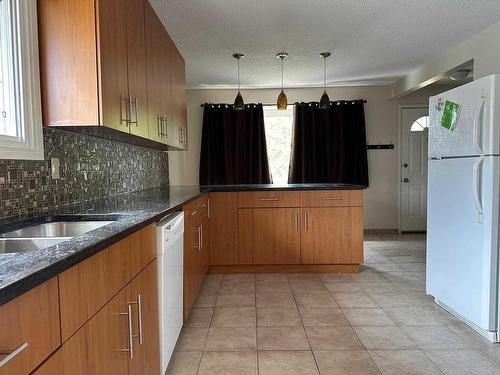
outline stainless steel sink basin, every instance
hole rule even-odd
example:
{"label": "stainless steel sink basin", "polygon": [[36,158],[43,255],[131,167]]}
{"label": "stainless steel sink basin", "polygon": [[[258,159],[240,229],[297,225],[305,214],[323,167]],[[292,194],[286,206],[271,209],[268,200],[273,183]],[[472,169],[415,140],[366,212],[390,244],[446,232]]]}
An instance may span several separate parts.
{"label": "stainless steel sink basin", "polygon": [[15,253],[32,251],[39,250],[49,247],[66,240],[70,238],[43,238],[21,239],[10,239],[0,238],[0,254],[5,253]]}
{"label": "stainless steel sink basin", "polygon": [[114,222],[115,221],[106,221],[89,220],[85,221],[57,221],[37,224],[1,234],[0,237],[5,238],[41,238],[64,237],[69,238],[77,236],[99,228]]}

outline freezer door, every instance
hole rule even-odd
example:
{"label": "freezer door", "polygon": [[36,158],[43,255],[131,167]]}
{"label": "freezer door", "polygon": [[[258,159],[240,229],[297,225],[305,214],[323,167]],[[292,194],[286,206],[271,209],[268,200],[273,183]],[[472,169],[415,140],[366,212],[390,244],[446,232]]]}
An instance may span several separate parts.
{"label": "freezer door", "polygon": [[483,329],[492,331],[496,329],[497,295],[498,219],[498,183],[499,157],[441,159],[429,161],[427,253],[427,292],[465,318]]}
{"label": "freezer door", "polygon": [[[495,97],[496,89],[499,84],[500,76],[491,75],[430,98],[429,109],[429,157],[433,158],[440,157],[449,157],[499,154],[499,145],[500,139],[498,114],[500,112],[498,108],[499,104]],[[460,106],[454,131],[441,126],[441,121],[446,100],[456,103]]]}

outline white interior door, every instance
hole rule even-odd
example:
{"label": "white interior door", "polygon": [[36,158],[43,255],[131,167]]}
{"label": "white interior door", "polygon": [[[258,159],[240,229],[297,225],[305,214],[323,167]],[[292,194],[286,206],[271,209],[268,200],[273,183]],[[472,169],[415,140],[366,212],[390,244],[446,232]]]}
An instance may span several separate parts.
{"label": "white interior door", "polygon": [[401,231],[426,231],[427,207],[427,174],[428,142],[428,107],[420,107],[418,108],[402,108],[401,111],[401,180],[400,184],[401,198],[400,210],[401,222]]}

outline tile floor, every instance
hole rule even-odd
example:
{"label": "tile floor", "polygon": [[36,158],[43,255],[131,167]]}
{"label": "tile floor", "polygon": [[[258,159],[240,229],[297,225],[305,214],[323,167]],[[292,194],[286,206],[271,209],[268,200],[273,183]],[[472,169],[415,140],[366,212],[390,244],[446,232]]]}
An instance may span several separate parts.
{"label": "tile floor", "polygon": [[485,375],[500,374],[500,345],[490,344],[435,304],[425,293],[425,237],[421,235],[368,235],[365,239],[365,263],[360,274],[316,274],[208,275],[190,317],[181,334],[168,374],[175,375],[241,375],[251,374],[270,375],[318,375],[399,375],[408,374]]}

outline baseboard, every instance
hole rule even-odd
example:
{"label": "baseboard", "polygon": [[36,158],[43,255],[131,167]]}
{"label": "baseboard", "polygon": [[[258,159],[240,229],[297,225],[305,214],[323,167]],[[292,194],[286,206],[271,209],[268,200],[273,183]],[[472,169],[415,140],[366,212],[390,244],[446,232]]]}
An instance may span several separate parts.
{"label": "baseboard", "polygon": [[364,234],[398,234],[399,232],[400,231],[396,228],[387,228],[385,229],[364,229]]}
{"label": "baseboard", "polygon": [[250,273],[254,274],[261,273],[355,273],[359,272],[359,264],[322,264],[320,265],[210,265],[208,273],[215,273],[225,274],[234,273]]}

